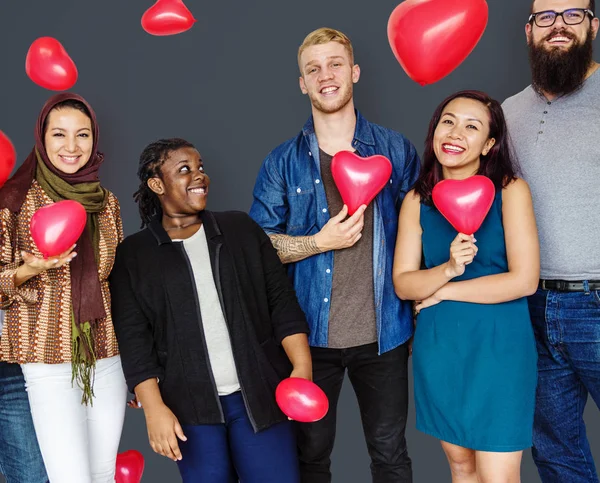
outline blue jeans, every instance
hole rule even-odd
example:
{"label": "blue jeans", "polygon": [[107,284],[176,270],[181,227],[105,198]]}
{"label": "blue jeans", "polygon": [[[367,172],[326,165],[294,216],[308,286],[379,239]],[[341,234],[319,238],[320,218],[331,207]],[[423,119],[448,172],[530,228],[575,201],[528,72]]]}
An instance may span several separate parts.
{"label": "blue jeans", "polygon": [[240,483],[299,483],[299,471],[295,436],[292,423],[288,421],[276,424],[255,434],[246,411],[241,393],[237,392],[227,396],[220,397],[226,424],[210,425],[182,425],[183,431],[187,438],[187,442],[179,442],[183,459],[177,463],[184,483],[237,483],[239,478]]}
{"label": "blue jeans", "polygon": [[536,338],[538,353],[538,380],[532,454],[543,483],[598,483],[598,477],[586,434],[583,413],[589,394],[600,407],[600,295],[599,291],[577,292],[563,292],[539,290],[529,300],[530,312]]}
{"label": "blue jeans", "polygon": [[0,472],[6,477],[7,483],[46,483],[48,479],[34,429],[23,375],[19,365],[0,362]]}

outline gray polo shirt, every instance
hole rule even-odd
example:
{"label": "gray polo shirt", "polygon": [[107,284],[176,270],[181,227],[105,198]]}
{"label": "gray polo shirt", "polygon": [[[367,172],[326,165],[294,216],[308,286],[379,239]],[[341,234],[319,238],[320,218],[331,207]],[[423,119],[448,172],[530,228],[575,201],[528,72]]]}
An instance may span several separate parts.
{"label": "gray polo shirt", "polygon": [[600,280],[600,68],[587,79],[581,89],[572,94],[549,101],[543,96],[537,94],[531,86],[504,102],[503,107],[517,159],[524,178],[531,188],[537,224],[540,238],[542,279],[583,280]]}

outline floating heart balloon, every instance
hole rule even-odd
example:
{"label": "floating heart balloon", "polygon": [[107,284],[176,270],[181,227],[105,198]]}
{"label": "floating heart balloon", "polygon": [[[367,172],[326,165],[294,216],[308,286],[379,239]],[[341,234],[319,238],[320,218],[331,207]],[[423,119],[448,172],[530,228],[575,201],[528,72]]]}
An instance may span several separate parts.
{"label": "floating heart balloon", "polygon": [[488,19],[488,6],[485,0],[406,0],[395,8],[389,18],[387,29],[389,43],[396,58],[410,78],[421,85],[431,84],[446,76],[462,63],[476,46],[485,31]]}
{"label": "floating heart balloon", "polygon": [[331,169],[334,181],[341,195],[342,199],[347,206],[349,215],[353,214],[362,204],[368,205],[382,189],[389,180],[392,172],[392,164],[386,157],[379,155],[363,158],[349,151],[340,151],[332,158]]}
{"label": "floating heart balloon", "polygon": [[495,187],[491,180],[485,176],[475,175],[463,180],[444,180],[436,184],[432,191],[432,198],[435,205],[440,212],[457,231],[469,235],[474,234],[480,227],[493,203],[495,195]]}
{"label": "floating heart balloon", "polygon": [[36,211],[31,219],[30,226],[31,235],[38,249],[45,258],[56,256],[68,250],[80,237],[85,227],[87,219],[87,214],[84,208],[80,203],[70,200],[65,200],[48,205],[41,208]]}
{"label": "floating heart balloon", "polygon": [[10,139],[0,130],[0,187],[2,187],[9,177],[15,165],[16,159],[16,151]]}
{"label": "floating heart balloon", "polygon": [[317,385],[307,379],[291,377],[281,381],[276,389],[276,400],[283,413],[292,419],[299,422],[314,422],[320,420],[326,415],[329,408],[329,403],[326,395]]}
{"label": "floating heart balloon", "polygon": [[190,29],[196,21],[191,13],[182,0],[157,0],[155,4],[144,13],[141,20],[142,26],[147,33],[157,36],[164,36],[178,34],[186,31]]}
{"label": "floating heart balloon", "polygon": [[129,450],[117,455],[116,471],[115,478],[116,483],[140,483],[144,470],[145,463],[143,455],[139,452],[135,450]]}
{"label": "floating heart balloon", "polygon": [[77,82],[78,76],[78,72],[75,64],[59,41],[51,37],[42,37],[33,42],[28,51],[26,58],[26,73],[33,82],[47,89],[57,91],[68,90]]}

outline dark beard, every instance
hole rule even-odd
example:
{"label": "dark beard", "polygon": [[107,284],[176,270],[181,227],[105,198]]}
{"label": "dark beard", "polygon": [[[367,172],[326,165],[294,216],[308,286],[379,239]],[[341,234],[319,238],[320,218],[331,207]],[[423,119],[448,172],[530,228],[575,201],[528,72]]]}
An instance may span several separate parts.
{"label": "dark beard", "polygon": [[[563,30],[559,33],[573,40],[573,44],[571,48],[565,51],[558,49],[549,50],[541,45],[535,45],[533,41],[529,41],[529,57],[532,74],[532,86],[539,92],[544,92],[555,95],[566,95],[578,90],[584,83],[588,70],[593,60],[592,35],[591,27],[584,43],[579,42],[573,35]],[[542,43],[557,31],[553,31],[539,43]]]}

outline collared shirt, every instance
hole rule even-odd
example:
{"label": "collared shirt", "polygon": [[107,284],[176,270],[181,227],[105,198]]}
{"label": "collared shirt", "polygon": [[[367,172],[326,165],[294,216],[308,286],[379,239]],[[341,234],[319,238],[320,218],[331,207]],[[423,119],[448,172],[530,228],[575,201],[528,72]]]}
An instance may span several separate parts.
{"label": "collared shirt", "polygon": [[[0,360],[16,363],[29,363],[36,362],[53,364],[71,362],[71,292],[69,264],[45,271],[27,281],[19,287],[15,287],[14,277],[18,267],[22,264],[21,251],[29,252],[38,257],[42,257],[30,234],[30,222],[33,215],[39,208],[53,203],[37,182],[33,181],[20,211],[16,214],[7,209],[0,210],[0,308],[6,309],[4,325],[0,339]],[[100,235],[98,268],[103,300],[107,317],[99,320],[95,332],[95,354],[98,359],[111,357],[120,354],[112,323],[110,309],[110,293],[107,280],[112,268],[117,245],[123,238],[122,222],[117,198],[110,192],[107,206],[97,215]]]}
{"label": "collared shirt", "polygon": [[[378,154],[385,156],[391,161],[393,168],[390,180],[373,201],[373,262],[374,298],[377,321],[379,352],[384,353],[407,341],[413,333],[411,303],[402,301],[396,296],[392,281],[392,269],[399,210],[402,200],[417,179],[421,163],[414,147],[402,134],[369,122],[357,111],[356,127],[352,146],[360,156],[366,157]],[[277,147],[264,160],[256,181],[250,215],[269,234],[285,234],[293,236],[310,236],[319,232],[334,213],[330,214],[320,172],[319,149],[312,116],[298,135]],[[288,265],[288,272],[292,279],[300,303],[307,317],[311,330],[309,342],[314,347],[328,347],[328,323],[334,255],[331,250]]]}

